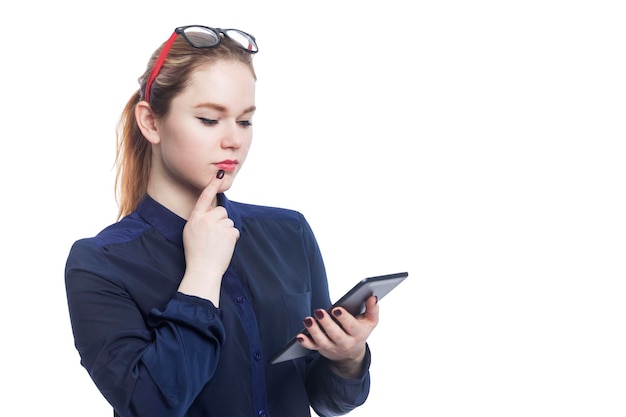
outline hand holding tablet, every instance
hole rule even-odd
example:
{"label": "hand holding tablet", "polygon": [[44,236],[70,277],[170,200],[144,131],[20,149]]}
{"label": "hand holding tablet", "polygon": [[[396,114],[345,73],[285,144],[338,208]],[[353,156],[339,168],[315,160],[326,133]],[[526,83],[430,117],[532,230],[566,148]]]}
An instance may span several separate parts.
{"label": "hand holding tablet", "polygon": [[[365,311],[365,302],[370,296],[375,295],[379,301],[409,275],[406,272],[392,274],[365,278],[358,283],[327,310],[329,312],[334,308],[340,306],[344,308],[351,314],[355,316],[361,314]],[[302,357],[314,352],[301,346],[296,339],[296,335],[285,344],[285,345],[270,358],[269,362],[273,364]],[[307,334],[307,330],[303,329],[300,333]]]}

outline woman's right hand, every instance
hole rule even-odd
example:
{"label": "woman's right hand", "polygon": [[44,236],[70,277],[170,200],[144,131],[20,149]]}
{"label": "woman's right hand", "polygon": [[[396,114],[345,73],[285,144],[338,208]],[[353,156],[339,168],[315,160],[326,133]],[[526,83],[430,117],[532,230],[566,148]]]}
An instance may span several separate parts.
{"label": "woman's right hand", "polygon": [[212,207],[219,189],[222,180],[214,176],[200,195],[183,230],[183,242],[186,265],[186,270],[178,289],[182,293],[210,300],[218,308],[220,289],[222,277],[230,263],[236,242],[239,237],[239,231],[234,226],[233,220],[229,219],[225,208],[220,206]]}

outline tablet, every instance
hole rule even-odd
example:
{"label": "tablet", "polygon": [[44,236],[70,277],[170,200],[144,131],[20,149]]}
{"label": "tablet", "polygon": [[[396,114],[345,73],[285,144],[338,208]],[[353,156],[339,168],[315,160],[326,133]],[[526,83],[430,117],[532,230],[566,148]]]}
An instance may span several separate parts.
{"label": "tablet", "polygon": [[[373,295],[377,296],[379,301],[408,276],[408,272],[401,272],[392,274],[364,278],[336,302],[327,310],[329,312],[337,306],[341,306],[353,315],[362,314],[365,310],[365,302],[369,297]],[[274,364],[289,360],[306,356],[314,352],[301,346],[296,339],[297,334],[290,340],[269,359],[270,364]],[[308,334],[306,327],[298,333]]]}

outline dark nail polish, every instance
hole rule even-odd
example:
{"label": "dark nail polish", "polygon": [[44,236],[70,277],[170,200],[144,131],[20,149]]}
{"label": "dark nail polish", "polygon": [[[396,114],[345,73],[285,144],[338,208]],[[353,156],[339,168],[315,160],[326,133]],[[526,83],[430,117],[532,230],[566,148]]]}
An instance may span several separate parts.
{"label": "dark nail polish", "polygon": [[324,318],[324,311],[320,309],[318,309],[314,311],[314,313],[315,317],[319,320]]}
{"label": "dark nail polish", "polygon": [[303,322],[306,327],[311,327],[313,324],[313,319],[309,317],[308,317],[304,319]]}
{"label": "dark nail polish", "polygon": [[217,173],[216,177],[219,179],[222,179],[224,177],[225,171],[223,170],[219,170]]}
{"label": "dark nail polish", "polygon": [[340,309],[337,309],[333,310],[333,314],[336,318],[337,317],[341,316],[342,312]]}
{"label": "dark nail polish", "polygon": [[301,337],[299,335],[296,339],[299,343],[303,343],[304,341],[305,340]]}

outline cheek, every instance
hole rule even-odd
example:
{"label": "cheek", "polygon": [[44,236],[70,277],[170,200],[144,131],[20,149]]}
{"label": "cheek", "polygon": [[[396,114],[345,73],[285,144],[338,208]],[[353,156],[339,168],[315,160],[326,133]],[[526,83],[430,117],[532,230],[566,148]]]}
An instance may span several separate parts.
{"label": "cheek", "polygon": [[200,150],[197,145],[182,141],[178,141],[170,137],[166,140],[161,141],[161,145],[163,158],[167,161],[185,161],[189,162],[194,160],[193,156],[199,154]]}
{"label": "cheek", "polygon": [[252,143],[252,138],[250,134],[250,137],[246,138],[246,140],[244,140],[240,149],[241,157],[244,161],[247,157]]}
{"label": "cheek", "polygon": [[182,139],[181,137],[171,136],[161,142],[161,152],[163,163],[172,171],[187,175],[194,173],[200,173],[206,165],[205,157],[211,152],[206,142],[189,140],[189,138]]}
{"label": "cheek", "polygon": [[239,165],[236,172],[239,172],[242,168],[248,156],[251,145],[251,138],[249,138],[243,142],[242,145],[239,150],[238,155]]}
{"label": "cheek", "polygon": [[193,161],[199,159],[202,155],[206,155],[213,143],[211,139],[201,127],[194,126],[193,124],[175,123],[170,123],[162,136],[162,145],[164,149],[164,154],[179,159],[183,159],[189,161]]}

